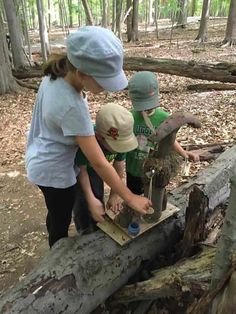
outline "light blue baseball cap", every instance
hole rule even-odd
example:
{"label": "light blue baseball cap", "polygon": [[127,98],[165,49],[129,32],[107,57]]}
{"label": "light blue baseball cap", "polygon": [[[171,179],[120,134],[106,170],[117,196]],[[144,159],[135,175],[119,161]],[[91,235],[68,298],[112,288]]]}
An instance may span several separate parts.
{"label": "light blue baseball cap", "polygon": [[127,88],[128,82],[123,70],[123,49],[121,41],[116,37],[112,31],[101,27],[93,26],[87,26],[79,28],[76,32],[69,35],[67,39],[67,56],[72,65],[82,72],[94,78],[98,84],[108,91],[118,91]]}

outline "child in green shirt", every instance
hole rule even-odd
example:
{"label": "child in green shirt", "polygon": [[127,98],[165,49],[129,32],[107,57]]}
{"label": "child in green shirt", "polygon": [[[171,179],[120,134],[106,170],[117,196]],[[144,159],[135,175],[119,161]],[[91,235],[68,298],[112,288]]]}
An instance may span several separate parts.
{"label": "child in green shirt", "polygon": [[[123,107],[117,104],[105,104],[97,114],[96,118],[95,133],[96,138],[106,158],[109,162],[113,162],[113,166],[121,179],[123,177],[124,165],[126,152],[137,148],[138,143],[133,131],[133,127],[134,121],[131,113]],[[77,231],[84,234],[94,229],[95,222],[101,222],[104,220],[103,215],[105,214],[104,207],[104,182],[92,167],[80,148],[76,153],[75,163],[80,169],[78,180],[79,188],[76,203],[73,210],[74,214],[74,220]],[[118,195],[111,189],[107,205],[108,208],[112,208],[113,211],[120,211],[120,206],[122,201]]]}
{"label": "child in green shirt", "polygon": [[[142,71],[134,74],[131,78],[128,85],[129,95],[131,99],[133,108],[131,112],[132,112],[134,120],[134,134],[136,135],[138,142],[138,148],[126,154],[126,163],[127,187],[134,193],[139,195],[143,193],[143,185],[142,181],[143,173],[142,165],[149,152],[151,143],[148,141],[148,137],[152,134],[152,130],[156,129],[162,122],[168,118],[169,114],[160,108],[158,108],[159,104],[159,93],[158,82],[154,73],[147,71]],[[175,151],[185,158],[195,161],[199,161],[199,156],[188,151],[185,151],[176,140],[174,146]]]}

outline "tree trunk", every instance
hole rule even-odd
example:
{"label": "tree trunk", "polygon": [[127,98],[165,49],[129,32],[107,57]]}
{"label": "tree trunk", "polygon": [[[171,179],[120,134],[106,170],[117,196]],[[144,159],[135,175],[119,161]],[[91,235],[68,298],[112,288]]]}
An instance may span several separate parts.
{"label": "tree trunk", "polygon": [[42,0],[37,0],[37,6],[39,22],[39,26],[41,45],[41,50],[43,61],[45,62],[49,53],[49,46],[48,35],[46,26],[44,13]]}
{"label": "tree trunk", "polygon": [[6,41],[6,35],[4,29],[2,18],[0,13],[0,95],[7,94],[5,93],[11,92],[15,92],[19,91],[19,87],[14,79],[12,75],[10,64],[9,57],[8,49]]}
{"label": "tree trunk", "polygon": [[115,32],[120,39],[122,39],[122,29],[121,31],[122,24],[122,20],[123,4],[123,0],[118,0],[120,1],[116,1],[116,14],[115,12],[116,20],[115,22],[116,26],[115,28],[116,30]]}
{"label": "tree trunk", "polygon": [[200,42],[206,42],[207,40],[207,34],[208,26],[209,14],[210,4],[211,0],[205,0],[203,1],[202,12],[200,24],[198,35],[197,34],[196,40],[198,40]]}
{"label": "tree trunk", "polygon": [[87,25],[94,25],[94,22],[91,10],[90,9],[89,5],[87,0],[82,0],[82,3],[85,11],[87,23]]}
{"label": "tree trunk", "polygon": [[134,42],[138,41],[139,40],[138,37],[138,22],[139,14],[138,16],[139,6],[139,0],[133,0],[133,7],[132,22],[132,26],[131,41]]}
{"label": "tree trunk", "polygon": [[159,0],[154,0],[154,20],[156,31],[156,36],[157,40],[159,38],[158,23],[158,15],[159,9],[158,11],[159,4]]}
{"label": "tree trunk", "polygon": [[152,14],[153,10],[153,0],[149,0],[148,13],[148,24],[151,25],[153,21],[153,12]]}
{"label": "tree trunk", "polygon": [[187,183],[172,192],[169,201],[182,209],[177,217],[170,217],[164,224],[160,224],[126,246],[121,247],[100,231],[86,236],[63,239],[57,242],[35,270],[12,289],[2,295],[0,299],[0,312],[5,314],[16,313],[28,313],[32,314],[39,313],[57,313],[61,312],[70,314],[77,313],[85,314],[89,313],[119,288],[127,282],[128,278],[136,272],[143,260],[151,259],[167,249],[177,242],[184,224],[184,214],[188,200],[187,195],[194,185],[198,185],[208,198],[208,210],[212,211],[213,207],[226,200],[229,194],[229,177],[236,174],[236,145],[225,152],[208,168],[201,172],[197,178],[193,178]]}
{"label": "tree trunk", "polygon": [[10,35],[13,60],[13,63],[16,70],[20,70],[26,68],[28,64],[24,51],[22,38],[23,36],[21,31],[20,24],[17,17],[16,12],[15,6],[13,0],[4,0],[3,2],[7,18],[8,24],[9,33]]}
{"label": "tree trunk", "polygon": [[236,83],[236,66],[233,62],[232,64],[227,63],[209,64],[205,64],[197,63],[194,61],[185,61],[169,59],[159,59],[136,57],[126,57],[124,60],[124,70],[143,71],[149,71],[162,73],[173,74],[173,75],[189,77],[196,79],[208,80],[226,82]]}
{"label": "tree trunk", "polygon": [[103,0],[102,3],[102,26],[105,28],[107,28],[108,24],[108,2],[107,0]]}
{"label": "tree trunk", "polygon": [[228,18],[226,32],[225,39],[224,39],[222,44],[225,46],[229,45],[235,45],[236,43],[236,0],[231,0],[230,5]]}
{"label": "tree trunk", "polygon": [[127,16],[127,41],[130,42],[132,37],[132,18],[133,12],[132,8],[133,8],[132,4],[132,0],[127,0],[127,7],[126,5],[127,12],[130,10],[129,14]]}
{"label": "tree trunk", "polygon": [[185,28],[187,23],[187,5],[188,0],[178,0],[179,4],[179,9],[177,19],[177,26],[182,26],[180,27]]}

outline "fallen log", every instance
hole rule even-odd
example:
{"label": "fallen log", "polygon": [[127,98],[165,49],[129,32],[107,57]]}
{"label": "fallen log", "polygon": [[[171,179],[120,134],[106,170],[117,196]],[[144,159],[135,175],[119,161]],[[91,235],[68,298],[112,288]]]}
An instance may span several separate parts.
{"label": "fallen log", "polygon": [[209,287],[211,278],[212,262],[215,255],[215,248],[206,247],[202,252],[189,259],[183,259],[173,265],[161,268],[153,272],[153,276],[151,279],[141,282],[126,286],[116,293],[111,299],[113,303],[127,303],[139,300],[154,300],[169,297],[181,298],[184,292],[189,291],[195,297],[202,295]]}
{"label": "fallen log", "polygon": [[[236,63],[219,63],[215,64],[205,63],[198,63],[195,61],[187,61],[172,59],[159,59],[139,57],[124,57],[124,70],[145,71],[145,70],[154,72],[170,74],[180,76],[189,77],[195,79],[226,82],[232,83],[236,83]],[[13,76],[19,79],[31,78],[36,77],[42,77],[43,73],[41,68],[33,68],[28,71],[13,71]]]}
{"label": "fallen log", "polygon": [[125,57],[124,62],[124,70],[143,71],[150,71],[154,72],[170,74],[180,76],[189,77],[195,79],[226,82],[236,83],[236,63],[219,63],[215,64],[205,63],[198,63],[194,60],[190,61],[177,60],[173,59],[159,59],[139,57]]}
{"label": "fallen log", "polygon": [[[223,153],[207,168],[201,171],[196,177],[190,178],[188,182],[184,184],[170,192],[168,197],[168,201],[178,207],[186,209],[188,205],[188,196],[195,184],[203,193],[204,197],[207,197],[207,209],[211,212],[220,204],[225,202],[229,196],[230,192],[230,187],[229,180],[236,172],[236,144]],[[182,215],[186,212],[183,211],[178,214]]]}
{"label": "fallen log", "polygon": [[234,90],[236,89],[236,85],[234,84],[227,84],[214,83],[210,84],[192,84],[187,86],[187,89],[190,90],[203,92],[201,91],[210,91],[215,90],[219,91],[226,90]]}
{"label": "fallen log", "polygon": [[176,217],[168,220],[168,224],[163,224],[158,230],[154,228],[141,237],[124,247],[120,246],[100,230],[92,234],[84,236],[77,236],[73,238],[62,239],[56,243],[50,251],[36,268],[29,275],[13,288],[8,291],[0,297],[0,313],[28,313],[32,314],[37,313],[55,313],[82,314],[89,313],[118,289],[126,283],[130,276],[134,274],[140,266],[143,260],[152,259],[155,255],[176,243],[176,238],[179,233],[175,226]]}
{"label": "fallen log", "polygon": [[222,154],[210,167],[201,172],[197,178],[192,178],[190,182],[175,190],[171,194],[169,200],[173,204],[181,208],[181,214],[170,218],[124,247],[121,247],[100,231],[86,236],[63,239],[57,242],[35,269],[13,288],[1,295],[0,300],[0,313],[66,313],[70,314],[77,313],[84,314],[89,313],[127,282],[130,276],[134,274],[140,267],[142,261],[152,258],[174,245],[179,240],[184,224],[184,215],[188,202],[188,195],[195,183],[201,187],[208,199],[208,208],[211,210],[229,196],[229,178],[236,169],[236,145]]}

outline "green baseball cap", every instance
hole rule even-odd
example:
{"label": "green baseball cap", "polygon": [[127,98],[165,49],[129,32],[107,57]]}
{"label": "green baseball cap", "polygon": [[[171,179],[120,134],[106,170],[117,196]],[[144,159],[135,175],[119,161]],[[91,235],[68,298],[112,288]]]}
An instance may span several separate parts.
{"label": "green baseball cap", "polygon": [[159,91],[157,79],[155,74],[151,72],[147,71],[141,71],[134,74],[129,81],[128,85],[129,95],[131,99],[133,107],[135,111],[142,111],[151,109],[157,107],[159,104]]}

